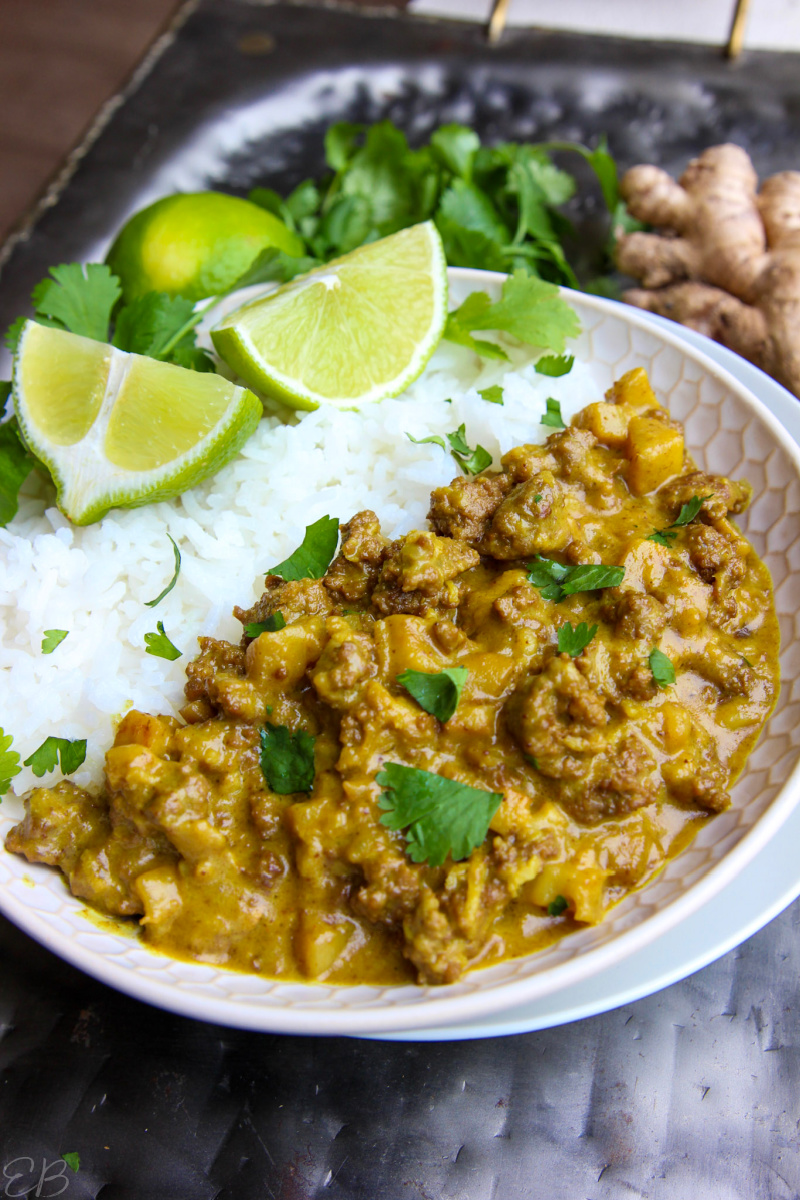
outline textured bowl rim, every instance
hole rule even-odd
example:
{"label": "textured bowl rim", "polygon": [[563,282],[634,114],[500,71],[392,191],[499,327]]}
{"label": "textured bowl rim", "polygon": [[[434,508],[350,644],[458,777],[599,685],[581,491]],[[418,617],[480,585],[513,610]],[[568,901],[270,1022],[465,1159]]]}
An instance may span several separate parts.
{"label": "textured bowl rim", "polygon": [[[193,990],[191,982],[176,988],[117,965],[114,958],[64,938],[38,912],[14,896],[0,893],[0,910],[22,930],[64,960],[123,993],[184,1016],[259,1032],[325,1035],[397,1033],[467,1022],[552,994],[619,962],[696,912],[712,896],[719,892],[772,838],[800,800],[800,750],[796,762],[771,803],[730,851],[676,899],[600,946],[588,948],[575,957],[531,976],[458,995],[459,984],[434,987],[402,986],[403,993],[416,992],[419,998],[401,1005],[381,1004],[324,1009],[316,1002],[273,1005],[267,995],[257,1003],[209,996]],[[791,463],[800,481],[800,449],[764,403],[722,366],[669,330],[655,325],[640,311],[617,301],[562,289],[571,303],[617,319],[656,338],[690,360],[737,397],[766,426]],[[448,268],[449,279],[476,285],[503,284],[505,274],[466,268]],[[141,942],[140,950],[158,960],[176,961]],[[336,988],[343,997],[354,988]],[[295,984],[298,991],[315,985]]]}

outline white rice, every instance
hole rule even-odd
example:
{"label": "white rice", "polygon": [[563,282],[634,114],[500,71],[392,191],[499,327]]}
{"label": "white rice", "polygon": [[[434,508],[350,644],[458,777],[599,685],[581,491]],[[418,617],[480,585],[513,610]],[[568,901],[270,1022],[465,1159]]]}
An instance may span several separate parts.
{"label": "white rice", "polygon": [[[359,509],[373,508],[390,538],[426,525],[430,491],[459,473],[453,459],[435,444],[415,445],[406,437],[449,433],[465,423],[467,442],[485,446],[498,466],[501,455],[515,445],[542,441],[551,430],[539,423],[549,396],[559,399],[566,420],[587,403],[601,398],[590,366],[577,362],[569,375],[554,380],[534,373],[532,356],[516,350],[512,366],[494,361],[482,366],[470,351],[445,343],[436,352],[421,378],[399,398],[372,405],[358,413],[322,408],[289,425],[267,416],[232,464],[179,499],[132,510],[117,509],[91,527],[75,528],[52,506],[53,491],[45,486],[23,498],[18,515],[7,529],[0,529],[0,722],[24,760],[49,736],[87,740],[86,763],[70,777],[81,786],[95,786],[102,778],[103,757],[120,716],[131,708],[176,716],[183,701],[184,672],[200,634],[239,640],[242,629],[230,613],[234,604],[248,606],[260,595],[264,572],[299,545],[306,526],[327,513],[345,521]],[[184,657],[172,662],[145,653],[144,633],[155,631],[158,619]],[[155,608],[145,607],[166,585],[174,571],[169,532],[182,552],[182,568],[176,588]],[[26,767],[12,784],[17,796],[40,783],[50,784],[61,778],[58,770],[39,781]],[[51,655],[40,652],[44,629],[68,629],[68,636]],[[487,403],[477,391],[499,381],[504,389],[504,406]]]}

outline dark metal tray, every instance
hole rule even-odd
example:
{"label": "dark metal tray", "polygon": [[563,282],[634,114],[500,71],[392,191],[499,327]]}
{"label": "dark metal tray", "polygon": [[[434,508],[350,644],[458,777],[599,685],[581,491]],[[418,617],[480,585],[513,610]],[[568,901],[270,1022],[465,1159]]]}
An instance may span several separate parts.
{"label": "dark metal tray", "polygon": [[[482,1042],[405,1045],[250,1035],[168,1015],[116,994],[59,961],[0,918],[0,1195],[97,1197],[107,1200],[279,1200],[402,1200],[406,1198],[594,1200],[635,1196],[657,1200],[789,1200],[800,1195],[797,1082],[798,904],[742,947],[684,982],[623,1009],[555,1030]],[[705,145],[731,139],[748,148],[761,174],[796,165],[800,111],[800,55],[752,54],[733,66],[711,49],[526,31],[509,32],[498,49],[487,48],[479,26],[330,8],[205,0],[184,10],[177,28],[155,49],[124,95],[107,109],[40,206],[2,253],[0,326],[25,309],[31,287],[57,262],[99,256],[129,211],[163,192],[214,186],[241,192],[260,180],[285,189],[322,167],[322,131],[332,119],[368,121],[389,115],[416,138],[444,119],[470,122],[489,138],[590,140],[605,131],[622,166],[651,160],[676,170]],[[82,1167],[76,1175],[52,1165],[66,1151],[79,1151]],[[591,233],[594,217],[590,204],[576,216]]]}

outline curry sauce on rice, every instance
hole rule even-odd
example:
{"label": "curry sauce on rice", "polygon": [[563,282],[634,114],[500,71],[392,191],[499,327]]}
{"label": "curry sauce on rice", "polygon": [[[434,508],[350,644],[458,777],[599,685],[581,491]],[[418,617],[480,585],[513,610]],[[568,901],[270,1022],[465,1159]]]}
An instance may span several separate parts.
{"label": "curry sauce on rice", "polygon": [[685,451],[682,427],[659,406],[642,370],[620,379],[605,402],[590,403],[540,445],[522,444],[502,455],[501,469],[459,476],[432,491],[428,527],[387,538],[375,513],[365,508],[342,526],[338,553],[324,571],[276,570],[253,606],[235,611],[245,630],[240,644],[203,636],[198,657],[189,665],[182,718],[127,712],[106,755],[105,786],[99,794],[66,781],[29,793],[24,820],[7,835],[6,848],[62,869],[73,893],[106,913],[140,919],[146,941],[166,953],[281,978],[324,979],[332,983],[453,982],[467,969],[540,948],[577,925],[599,922],[611,904],[652,877],[712,815],[730,805],[729,791],[778,694],[778,636],[769,572],[729,519],[749,503],[749,485],[699,472]]}

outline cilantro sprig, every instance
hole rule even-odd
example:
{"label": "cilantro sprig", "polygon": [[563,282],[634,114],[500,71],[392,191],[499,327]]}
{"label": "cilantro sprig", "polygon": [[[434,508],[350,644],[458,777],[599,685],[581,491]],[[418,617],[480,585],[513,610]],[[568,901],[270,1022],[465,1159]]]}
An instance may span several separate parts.
{"label": "cilantro sprig", "polygon": [[13,735],[6,734],[0,727],[0,797],[9,791],[12,779],[21,772],[19,753],[12,749]]}
{"label": "cilantro sprig", "polygon": [[289,557],[269,569],[268,574],[276,575],[288,582],[308,578],[318,579],[323,577],[335,554],[339,538],[339,523],[337,518],[324,516],[307,527],[301,544]]}
{"label": "cilantro sprig", "polygon": [[408,669],[395,678],[406,689],[425,711],[435,716],[442,722],[448,721],[456,711],[464,685],[469,673],[465,667],[445,668],[439,672],[424,672]]}
{"label": "cilantro sprig", "polygon": [[485,839],[490,823],[502,800],[503,795],[473,788],[438,774],[387,761],[375,780],[385,789],[378,802],[382,811],[380,820],[388,829],[405,831],[406,850],[411,861],[418,863],[427,861],[431,867],[441,866],[449,855],[455,861],[464,860]]}
{"label": "cilantro sprig", "polygon": [[486,292],[474,292],[454,311],[449,314],[444,333],[444,338],[466,346],[485,357],[508,359],[505,349],[490,341],[472,336],[477,331],[503,332],[525,344],[562,354],[567,340],[580,333],[580,323],[576,314],[553,284],[526,274],[522,268],[504,281],[501,299],[493,303]]}
{"label": "cilantro sprig", "polygon": [[601,564],[580,564],[569,566],[538,555],[533,563],[528,564],[527,581],[540,590],[543,598],[556,602],[568,595],[616,586],[622,582],[625,574],[625,568],[620,566],[608,566]]}
{"label": "cilantro sprig", "polygon": [[663,529],[655,531],[648,536],[646,540],[651,540],[669,549],[677,536],[679,529],[689,524],[696,519],[705,501],[711,498],[710,495],[701,496],[693,495],[689,501],[683,504],[676,519],[670,525]]}
{"label": "cilantro sprig", "polygon": [[489,403],[500,405],[504,405],[504,390],[502,386],[496,384],[478,391],[478,395],[484,400]]}
{"label": "cilantro sprig", "polygon": [[174,572],[169,582],[156,598],[144,603],[148,607],[155,607],[172,591],[176,584],[181,570],[181,553],[176,543],[168,532],[167,537],[172,544],[174,560]]}
{"label": "cilantro sprig", "polygon": [[259,730],[260,746],[259,761],[264,778],[269,788],[277,794],[286,795],[301,792],[309,793],[313,786],[315,770],[314,746],[315,738],[302,729],[293,734],[285,725],[265,725]]}
{"label": "cilantro sprig", "polygon": [[53,736],[49,736],[30,757],[24,760],[24,766],[30,766],[34,774],[39,777],[56,769],[59,764],[63,775],[72,774],[85,761],[87,745],[86,739],[72,740]]}
{"label": "cilantro sprig", "polygon": [[576,192],[575,176],[553,162],[553,154],[582,157],[594,172],[609,214],[616,212],[619,202],[616,167],[603,138],[594,149],[575,143],[524,144],[507,142],[491,147],[483,145],[475,130],[452,122],[434,130],[427,143],[412,149],[401,130],[387,119],[369,127],[344,121],[330,126],[324,136],[328,176],[304,180],[285,198],[266,186],[253,189],[248,198],[280,217],[303,239],[307,256],[322,262],[415,223],[433,218],[440,230],[449,264],[510,272],[520,268],[555,283],[577,286],[576,276],[562,245],[571,227],[560,210]]}
{"label": "cilantro sprig", "polygon": [[559,653],[565,653],[574,658],[580,655],[592,641],[598,630],[597,624],[590,626],[584,621],[573,628],[572,623],[568,622],[559,628],[557,641]]}
{"label": "cilantro sprig", "polygon": [[435,444],[441,447],[446,453],[449,444],[451,455],[466,475],[476,475],[492,464],[492,455],[483,447],[478,444],[473,450],[466,441],[466,426],[463,422],[456,431],[445,434],[447,441],[439,435],[430,435],[423,438],[417,438],[407,431],[406,435],[410,441],[416,444]]}
{"label": "cilantro sprig", "polygon": [[145,633],[144,638],[147,654],[173,661],[182,656],[182,652],[175,646],[165,632],[163,621],[157,621],[157,633]]}

